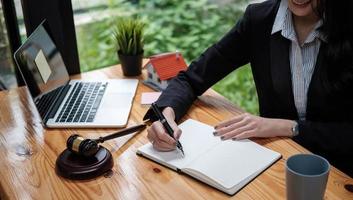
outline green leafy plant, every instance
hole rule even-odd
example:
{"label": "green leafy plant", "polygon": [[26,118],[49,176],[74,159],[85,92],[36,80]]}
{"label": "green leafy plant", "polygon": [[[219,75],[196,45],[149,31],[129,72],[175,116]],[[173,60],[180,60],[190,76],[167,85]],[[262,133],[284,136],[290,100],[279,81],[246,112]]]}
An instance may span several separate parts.
{"label": "green leafy plant", "polygon": [[138,55],[142,53],[143,51],[144,43],[143,32],[145,25],[143,22],[137,19],[127,18],[129,19],[119,19],[117,20],[114,34],[114,37],[116,41],[117,47],[118,52],[124,55]]}

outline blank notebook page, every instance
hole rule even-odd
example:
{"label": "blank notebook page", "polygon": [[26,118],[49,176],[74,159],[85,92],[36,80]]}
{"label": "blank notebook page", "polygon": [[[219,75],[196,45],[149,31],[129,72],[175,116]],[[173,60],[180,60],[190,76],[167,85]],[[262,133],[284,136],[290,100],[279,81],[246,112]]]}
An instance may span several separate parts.
{"label": "blank notebook page", "polygon": [[279,153],[273,151],[263,147],[249,140],[236,141],[228,140],[222,142],[210,150],[203,156],[192,162],[188,167],[198,171],[198,172],[207,176],[220,184],[228,190],[254,174],[262,171],[281,156]]}

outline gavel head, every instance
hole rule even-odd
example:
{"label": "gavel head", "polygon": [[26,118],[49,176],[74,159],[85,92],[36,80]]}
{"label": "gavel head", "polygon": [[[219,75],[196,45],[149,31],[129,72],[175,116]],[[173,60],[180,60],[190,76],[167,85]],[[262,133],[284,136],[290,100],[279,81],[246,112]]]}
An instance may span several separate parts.
{"label": "gavel head", "polygon": [[72,152],[76,154],[81,155],[86,157],[90,157],[95,155],[98,151],[99,150],[99,146],[97,142],[93,140],[89,139],[85,139],[79,135],[75,134],[73,135],[71,135],[67,140],[67,148]]}

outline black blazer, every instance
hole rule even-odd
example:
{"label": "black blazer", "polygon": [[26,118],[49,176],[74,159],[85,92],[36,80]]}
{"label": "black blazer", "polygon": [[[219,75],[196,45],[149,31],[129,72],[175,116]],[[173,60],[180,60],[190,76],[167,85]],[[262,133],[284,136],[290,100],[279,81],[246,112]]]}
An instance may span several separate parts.
{"label": "black blazer", "polygon": [[[271,35],[272,28],[280,1],[270,0],[259,4],[253,4],[248,6],[242,19],[218,42],[206,50],[196,61],[192,62],[186,72],[182,72],[173,80],[157,101],[159,107],[171,106],[176,113],[176,122],[184,115],[196,98],[218,81],[237,68],[250,62],[259,100],[260,116],[265,117],[298,120],[297,110],[294,103],[289,58],[290,41],[283,37],[280,32]],[[322,41],[315,69],[308,91],[306,121],[299,121],[299,135],[292,139],[313,152],[326,158],[335,166],[353,177],[353,104],[352,91],[347,91],[335,94],[328,89],[327,82],[322,77],[325,65],[325,55],[326,44]],[[154,118],[150,110],[144,118]]]}

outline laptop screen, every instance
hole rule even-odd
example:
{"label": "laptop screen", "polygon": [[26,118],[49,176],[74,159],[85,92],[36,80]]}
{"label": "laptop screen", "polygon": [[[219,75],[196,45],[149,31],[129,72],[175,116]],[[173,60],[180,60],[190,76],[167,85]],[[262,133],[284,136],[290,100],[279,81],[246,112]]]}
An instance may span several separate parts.
{"label": "laptop screen", "polygon": [[[36,29],[28,38],[22,46],[16,51],[14,56],[18,67],[27,86],[34,100],[34,102],[42,118],[43,119],[50,106],[60,93],[61,90],[69,80],[69,76],[63,61],[61,55],[53,41],[44,27],[44,22],[36,28]],[[46,104],[44,109],[41,104]],[[43,102],[45,98],[46,102]]]}

